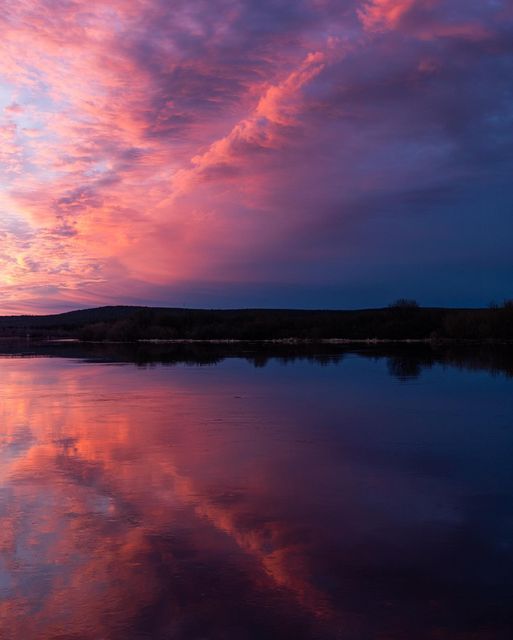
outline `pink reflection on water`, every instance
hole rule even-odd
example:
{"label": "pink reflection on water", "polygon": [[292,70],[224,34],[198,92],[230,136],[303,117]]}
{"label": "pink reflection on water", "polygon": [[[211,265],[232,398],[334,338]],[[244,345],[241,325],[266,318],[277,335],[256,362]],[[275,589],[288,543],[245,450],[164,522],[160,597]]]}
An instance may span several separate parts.
{"label": "pink reflection on water", "polygon": [[[2,640],[78,640],[159,638],[231,640],[361,638],[439,640],[504,640],[509,622],[490,622],[491,600],[507,596],[507,588],[489,594],[488,584],[500,584],[511,559],[499,544],[506,524],[497,501],[497,532],[480,516],[479,492],[507,492],[500,473],[495,477],[485,464],[485,480],[476,481],[482,454],[499,462],[508,434],[491,426],[475,451],[464,452],[462,434],[472,433],[474,416],[489,415],[510,387],[473,387],[472,396],[459,378],[446,400],[442,393],[454,378],[433,379],[432,386],[401,386],[377,377],[372,364],[364,372],[349,358],[347,369],[320,369],[313,366],[255,369],[234,360],[215,367],[138,367],[48,359],[1,359],[0,418],[0,624]],[[474,604],[484,621],[473,627],[465,610]],[[438,446],[446,458],[429,458]],[[451,417],[440,428],[442,410]],[[418,412],[423,402],[431,410]]]}
{"label": "pink reflection on water", "polygon": [[[245,588],[257,594],[272,590],[282,606],[298,607],[320,625],[340,622],[327,596],[310,581],[308,551],[311,543],[285,519],[295,491],[310,491],[298,474],[283,483],[290,456],[287,440],[278,435],[291,425],[267,424],[251,395],[256,390],[246,387],[244,397],[235,396],[229,382],[208,378],[208,388],[202,384],[203,372],[198,368],[196,376],[166,376],[156,371],[142,372],[130,367],[76,364],[67,360],[3,360],[2,421],[2,485],[9,499],[1,517],[1,546],[8,589],[0,611],[7,638],[53,638],[65,633],[88,637],[109,637],[113,626],[122,628],[127,618],[151,605],[162,586],[150,559],[156,539],[176,529],[186,533],[188,553],[208,564],[210,557],[228,557],[244,576]],[[197,576],[185,574],[178,541],[178,559],[173,558],[173,546],[166,552],[168,570],[181,572],[181,580],[193,589]],[[169,586],[169,614],[180,618],[198,614],[180,603]],[[273,428],[279,437],[268,437]]]}

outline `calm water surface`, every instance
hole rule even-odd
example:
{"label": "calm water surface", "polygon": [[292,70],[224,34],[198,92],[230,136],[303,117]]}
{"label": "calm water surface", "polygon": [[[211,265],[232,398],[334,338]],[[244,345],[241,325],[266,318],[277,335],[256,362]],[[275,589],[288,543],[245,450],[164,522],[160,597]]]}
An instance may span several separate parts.
{"label": "calm water surface", "polygon": [[236,357],[208,366],[189,364],[141,366],[66,358],[0,358],[0,639],[5,640],[307,640],[500,640],[513,638],[513,380],[504,373],[433,363],[422,371],[398,361],[347,354],[338,362],[268,360],[265,367]]}

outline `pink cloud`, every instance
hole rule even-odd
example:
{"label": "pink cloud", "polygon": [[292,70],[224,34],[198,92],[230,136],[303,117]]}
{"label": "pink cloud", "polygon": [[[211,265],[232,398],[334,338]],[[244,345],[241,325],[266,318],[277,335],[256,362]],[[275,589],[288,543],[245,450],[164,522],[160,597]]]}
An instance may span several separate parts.
{"label": "pink cloud", "polygon": [[375,32],[396,29],[412,34],[422,39],[445,38],[456,38],[472,40],[480,40],[489,38],[491,34],[490,29],[478,20],[473,21],[468,19],[463,12],[444,13],[444,4],[439,0],[371,0],[358,10],[358,14],[366,31]]}
{"label": "pink cloud", "polygon": [[[291,3],[177,1],[171,6],[163,0],[112,0],[28,2],[10,3],[0,18],[3,48],[0,69],[5,97],[0,126],[0,163],[5,179],[1,218],[17,221],[6,230],[1,271],[5,310],[50,295],[78,303],[115,298],[138,284],[138,291],[190,282],[272,278],[272,264],[286,240],[291,266],[299,276],[313,251],[305,246],[314,228],[327,229],[336,210],[338,226],[346,226],[346,208],[373,192],[429,183],[443,157],[450,166],[452,152],[466,143],[445,127],[444,116],[460,107],[436,103],[447,99],[444,72],[462,79],[474,63],[471,49],[454,56],[451,47],[464,43],[499,57],[506,46],[504,9],[492,10],[473,0],[451,12],[437,0],[379,0],[345,3],[334,0]],[[431,117],[411,93],[411,108],[397,100],[396,83],[406,78],[403,94],[431,80],[436,86],[424,90],[441,122],[420,124]],[[502,92],[482,108],[485,122],[506,122],[503,116],[493,114]],[[387,162],[376,168],[375,158],[407,158],[403,164]],[[424,128],[430,126],[437,144],[424,143]],[[461,58],[461,69],[445,70]],[[367,90],[370,99],[355,104]],[[460,176],[459,166],[445,173]],[[337,233],[325,236],[325,247]],[[493,87],[479,96],[495,95]]]}
{"label": "pink cloud", "polygon": [[386,29],[395,28],[399,23],[402,17],[418,3],[418,0],[372,0],[364,4],[363,8],[358,10],[358,14],[365,28],[370,31],[376,31],[382,29]]}
{"label": "pink cloud", "polygon": [[16,102],[12,102],[12,103],[5,107],[3,112],[9,115],[19,114],[23,112],[23,107],[19,104]]}

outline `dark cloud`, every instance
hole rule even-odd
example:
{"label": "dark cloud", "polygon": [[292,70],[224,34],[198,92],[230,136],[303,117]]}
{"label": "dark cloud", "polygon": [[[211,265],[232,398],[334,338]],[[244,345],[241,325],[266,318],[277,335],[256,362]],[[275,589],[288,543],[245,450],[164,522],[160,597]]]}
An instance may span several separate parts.
{"label": "dark cloud", "polygon": [[[267,286],[271,300],[280,286],[305,287],[296,297],[301,305],[315,283],[328,291],[347,290],[359,301],[370,286],[377,299],[401,287],[419,287],[413,296],[430,303],[449,296],[448,282],[457,283],[460,298],[474,304],[487,303],[486,289],[506,298],[511,265],[506,255],[506,239],[511,236],[513,148],[512,74],[513,70],[513,14],[510,1],[347,0],[176,0],[141,0],[136,9],[124,0],[100,1],[85,11],[81,2],[31,2],[11,7],[1,19],[6,27],[8,60],[21,84],[15,101],[9,96],[4,129],[4,163],[8,168],[29,161],[10,193],[31,211],[19,214],[60,236],[76,239],[78,254],[98,263],[107,280],[113,263],[142,283],[141,294],[147,300],[153,287],[212,281],[225,284],[236,272],[256,289]],[[39,99],[43,105],[42,142],[26,143],[15,120],[25,118]],[[124,240],[106,256],[104,237],[114,231]],[[31,258],[45,272],[34,241]],[[82,264],[71,255],[68,264]]]}

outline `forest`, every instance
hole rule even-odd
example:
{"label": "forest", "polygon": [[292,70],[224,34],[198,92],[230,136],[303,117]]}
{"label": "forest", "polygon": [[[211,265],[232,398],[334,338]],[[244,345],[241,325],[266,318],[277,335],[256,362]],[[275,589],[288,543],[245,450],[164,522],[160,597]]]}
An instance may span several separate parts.
{"label": "forest", "polygon": [[363,341],[373,340],[476,341],[513,341],[513,300],[491,305],[487,308],[463,309],[420,307],[414,300],[399,300],[384,308],[340,311],[328,310],[257,309],[212,310],[150,307],[112,306],[44,316],[0,316],[0,338],[26,338],[40,340],[71,338],[91,342],[134,342],[144,340],[184,340],[253,341],[270,340],[311,341],[334,340]]}

